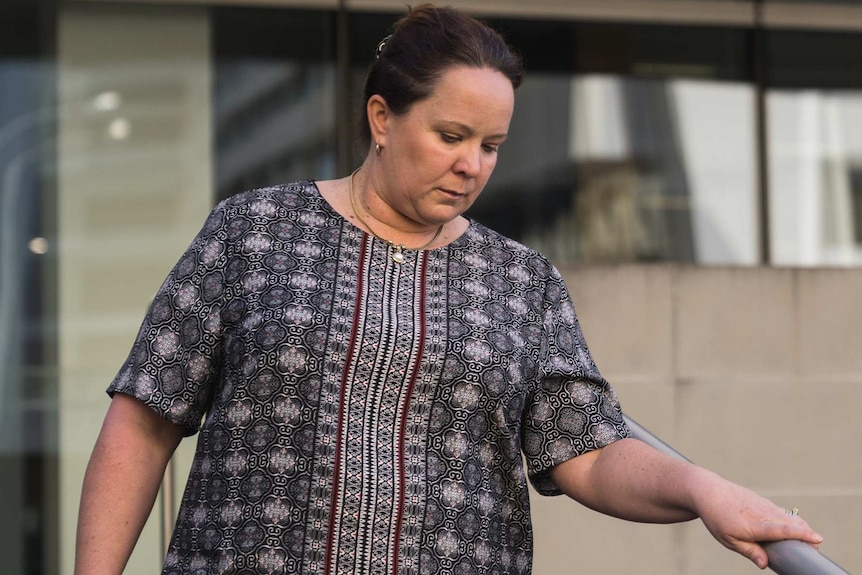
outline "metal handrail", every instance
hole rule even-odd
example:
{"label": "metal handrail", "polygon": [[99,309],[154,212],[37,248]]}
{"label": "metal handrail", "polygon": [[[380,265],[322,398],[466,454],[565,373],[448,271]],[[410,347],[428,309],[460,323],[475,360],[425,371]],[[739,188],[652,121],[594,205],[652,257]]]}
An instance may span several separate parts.
{"label": "metal handrail", "polygon": [[[813,546],[798,540],[784,540],[786,541],[763,542],[762,545],[768,555],[768,567],[780,575],[850,575],[849,573],[820,552]],[[687,461],[691,461],[625,414],[625,420],[631,432],[633,437],[672,457]]]}

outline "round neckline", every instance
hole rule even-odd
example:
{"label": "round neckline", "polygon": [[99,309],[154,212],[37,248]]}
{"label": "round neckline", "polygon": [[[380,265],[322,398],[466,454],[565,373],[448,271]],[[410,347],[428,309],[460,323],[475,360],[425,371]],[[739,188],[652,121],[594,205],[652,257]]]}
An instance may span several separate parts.
{"label": "round neckline", "polygon": [[[326,207],[326,209],[359,232],[379,241],[382,243],[389,243],[384,240],[378,238],[357,225],[348,218],[335,209],[327,199],[321,192],[316,180],[312,179],[306,180],[310,183],[319,198]],[[450,242],[434,248],[421,250],[423,252],[433,252],[447,248],[457,243],[461,242],[466,235],[476,224],[476,220],[469,216],[461,214],[467,221],[468,225],[461,234],[454,238]],[[421,251],[404,247],[403,250],[417,253]]]}

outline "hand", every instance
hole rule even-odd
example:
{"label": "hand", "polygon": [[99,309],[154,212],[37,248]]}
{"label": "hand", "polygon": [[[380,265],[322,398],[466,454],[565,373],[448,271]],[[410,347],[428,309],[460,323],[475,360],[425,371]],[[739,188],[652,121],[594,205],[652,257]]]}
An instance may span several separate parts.
{"label": "hand", "polygon": [[800,540],[818,547],[824,538],[811,529],[806,521],[800,517],[790,515],[781,507],[750,490],[722,479],[717,476],[712,476],[701,484],[696,494],[696,509],[705,526],[716,539],[728,548],[741,554],[749,559],[762,569],[767,568],[768,560],[766,552],[759,543],[782,540]]}

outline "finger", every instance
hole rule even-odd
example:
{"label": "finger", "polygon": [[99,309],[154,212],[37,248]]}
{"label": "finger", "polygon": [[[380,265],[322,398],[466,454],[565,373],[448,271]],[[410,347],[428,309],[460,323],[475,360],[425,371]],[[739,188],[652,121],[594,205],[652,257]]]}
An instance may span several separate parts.
{"label": "finger", "polygon": [[768,558],[765,550],[761,546],[754,543],[738,542],[736,550],[741,554],[750,560],[761,569],[766,569],[768,562]]}
{"label": "finger", "polygon": [[795,517],[793,521],[783,524],[781,539],[797,539],[814,545],[818,545],[823,542],[823,537],[812,529],[805,520]]}
{"label": "finger", "polygon": [[786,514],[780,518],[773,521],[771,525],[778,528],[777,538],[782,539],[800,539],[807,540],[818,537],[818,534],[813,531],[805,519],[795,514],[796,509],[792,515]]}
{"label": "finger", "polygon": [[799,540],[816,546],[823,542],[823,537],[818,533],[811,529],[807,522],[803,519],[796,517],[788,518],[763,523],[755,536],[758,541]]}

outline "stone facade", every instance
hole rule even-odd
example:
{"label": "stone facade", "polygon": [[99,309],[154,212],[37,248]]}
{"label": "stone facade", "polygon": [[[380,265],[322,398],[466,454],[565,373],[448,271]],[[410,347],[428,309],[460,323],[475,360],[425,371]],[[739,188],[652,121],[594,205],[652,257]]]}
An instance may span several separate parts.
{"label": "stone facade", "polygon": [[[586,267],[564,270],[586,337],[600,369],[616,388],[626,413],[689,458],[788,507],[795,507],[825,538],[821,551],[850,572],[862,572],[862,548],[857,544],[862,515],[862,420],[855,411],[862,405],[862,269],[715,268],[651,265],[641,266]],[[698,521],[671,526],[634,524],[602,516],[565,498],[532,498],[536,540],[535,574],[546,575],[581,573],[700,574],[757,573],[758,569],[747,560],[722,548]]]}

